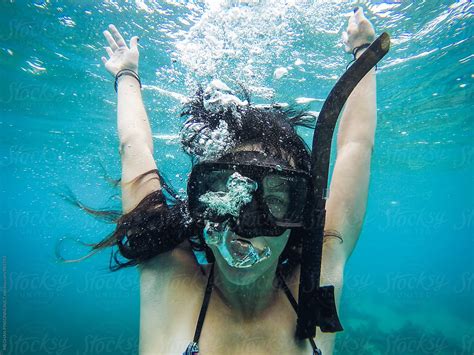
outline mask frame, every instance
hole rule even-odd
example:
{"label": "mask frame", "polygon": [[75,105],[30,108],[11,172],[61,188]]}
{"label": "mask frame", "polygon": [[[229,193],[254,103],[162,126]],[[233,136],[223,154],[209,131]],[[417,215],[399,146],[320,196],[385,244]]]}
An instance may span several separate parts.
{"label": "mask frame", "polygon": [[[202,162],[194,166],[188,181],[189,208],[191,215],[198,223],[203,224],[205,219],[215,222],[222,222],[229,219],[231,229],[238,234],[246,238],[251,238],[261,236],[275,237],[281,235],[286,229],[301,228],[308,228],[310,219],[312,188],[312,182],[311,175],[307,172],[289,167],[287,162],[281,161],[274,158],[270,158],[259,152],[237,152],[213,162]],[[224,178],[230,176],[233,172],[237,172],[243,176],[250,178],[258,184],[257,190],[253,192],[253,197],[251,202],[241,207],[239,217],[227,215],[219,216],[208,212],[205,205],[199,201],[199,196],[211,189],[211,184],[215,182],[209,179],[209,175],[215,173],[222,173]],[[288,192],[285,216],[276,216],[274,204],[268,202],[268,191],[266,186],[270,178],[279,179],[275,181],[287,182]],[[221,181],[219,187],[223,186]]]}

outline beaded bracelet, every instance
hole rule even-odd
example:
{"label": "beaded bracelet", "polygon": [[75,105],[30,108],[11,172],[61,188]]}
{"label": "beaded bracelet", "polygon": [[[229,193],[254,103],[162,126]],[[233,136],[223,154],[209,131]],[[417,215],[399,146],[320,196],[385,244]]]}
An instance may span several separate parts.
{"label": "beaded bracelet", "polygon": [[118,84],[118,80],[121,76],[125,75],[128,75],[134,77],[139,83],[141,89],[142,87],[142,86],[140,78],[137,73],[130,69],[122,69],[124,70],[120,70],[117,74],[116,73],[114,86],[116,93],[117,91]]}

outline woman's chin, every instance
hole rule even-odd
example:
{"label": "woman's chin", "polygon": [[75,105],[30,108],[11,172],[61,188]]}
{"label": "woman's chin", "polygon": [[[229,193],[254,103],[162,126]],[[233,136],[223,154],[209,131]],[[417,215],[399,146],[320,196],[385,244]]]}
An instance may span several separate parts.
{"label": "woman's chin", "polygon": [[257,237],[253,238],[243,238],[228,228],[217,228],[209,222],[204,231],[204,236],[207,244],[211,249],[216,258],[216,262],[220,272],[224,278],[233,284],[242,286],[253,283],[263,276],[272,266],[276,266],[280,255],[288,239],[289,231],[278,238]]}
{"label": "woman's chin", "polygon": [[257,280],[267,271],[270,266],[270,259],[261,259],[257,262],[251,265],[247,265],[243,266],[235,263],[230,263],[218,252],[216,259],[218,266],[221,272],[227,280],[236,285],[243,286],[254,283]]}

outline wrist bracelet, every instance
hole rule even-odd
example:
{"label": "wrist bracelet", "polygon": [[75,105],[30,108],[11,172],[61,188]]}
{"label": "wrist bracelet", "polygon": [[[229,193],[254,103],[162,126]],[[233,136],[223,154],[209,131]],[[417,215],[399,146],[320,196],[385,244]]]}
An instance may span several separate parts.
{"label": "wrist bracelet", "polygon": [[117,93],[118,84],[118,80],[121,76],[128,75],[134,77],[139,83],[141,89],[142,87],[142,86],[140,78],[137,73],[130,69],[125,69],[121,70],[116,74],[115,79],[114,88]]}
{"label": "wrist bracelet", "polygon": [[368,48],[371,44],[372,43],[366,43],[364,44],[363,44],[354,48],[352,52],[354,59],[356,59],[356,55],[360,50]]}
{"label": "wrist bracelet", "polygon": [[[354,58],[347,64],[346,69],[346,71],[349,67],[357,58],[356,56],[357,54],[360,50],[368,48],[371,44],[372,43],[366,43],[356,47],[352,50],[352,54]],[[377,70],[377,64],[375,67],[375,70]]]}

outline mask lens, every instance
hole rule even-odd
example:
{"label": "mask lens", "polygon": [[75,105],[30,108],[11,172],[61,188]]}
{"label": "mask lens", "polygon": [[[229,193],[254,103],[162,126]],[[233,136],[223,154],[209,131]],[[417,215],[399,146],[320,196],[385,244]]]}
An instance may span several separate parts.
{"label": "mask lens", "polygon": [[276,219],[283,219],[287,215],[290,196],[290,189],[288,181],[283,177],[276,175],[268,175],[263,180],[263,194],[264,200],[267,205],[270,212]]}
{"label": "mask lens", "polygon": [[289,175],[283,175],[271,174],[264,177],[263,182],[263,197],[270,213],[278,222],[298,223],[302,222],[304,209],[306,205],[308,193],[308,185],[306,180],[301,177]]}
{"label": "mask lens", "polygon": [[228,192],[227,184],[228,178],[232,175],[234,171],[230,170],[219,170],[215,171],[211,171],[207,174],[201,177],[205,182],[206,188],[200,192],[205,193],[209,191],[218,192]]}
{"label": "mask lens", "polygon": [[252,201],[253,197],[253,192],[257,189],[258,183],[250,178],[231,168],[213,167],[208,165],[207,169],[201,170],[192,175],[190,206],[193,216],[203,217],[208,220],[215,221],[227,218],[234,218],[238,217],[242,207]]}
{"label": "mask lens", "polygon": [[191,211],[194,216],[203,216],[205,215],[213,221],[218,221],[222,219],[215,215],[207,213],[208,211],[208,205],[202,202],[199,198],[207,193],[212,192],[220,193],[224,194],[228,192],[227,183],[228,179],[235,171],[228,169],[221,169],[219,170],[201,170],[195,173],[190,186],[192,190],[190,197],[190,205]]}

